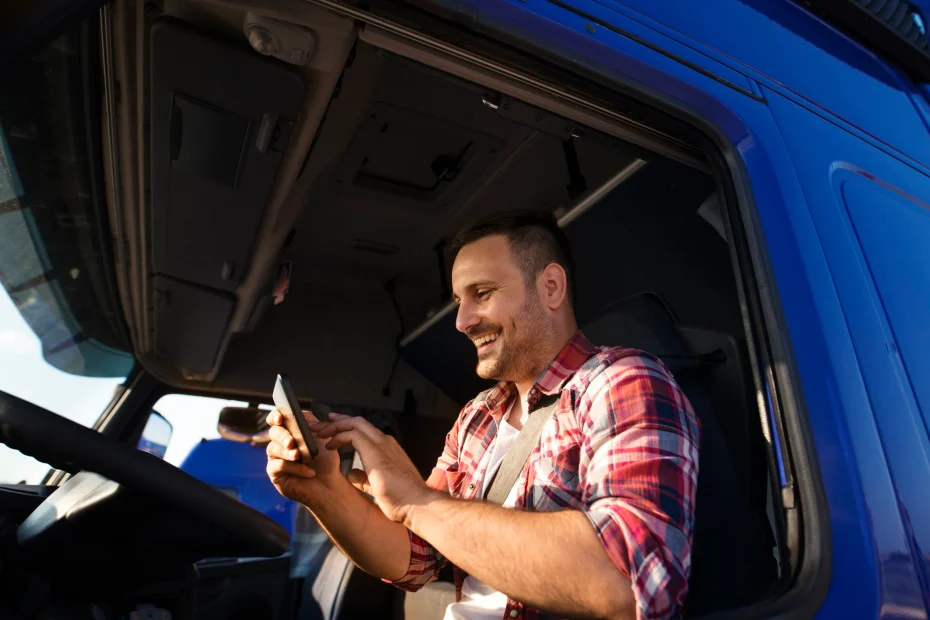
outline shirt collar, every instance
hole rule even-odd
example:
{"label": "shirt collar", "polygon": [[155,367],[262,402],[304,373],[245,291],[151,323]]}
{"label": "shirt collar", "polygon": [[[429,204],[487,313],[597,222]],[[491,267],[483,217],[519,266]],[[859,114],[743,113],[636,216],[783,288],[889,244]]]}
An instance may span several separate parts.
{"label": "shirt collar", "polygon": [[[585,362],[596,350],[592,344],[584,335],[581,330],[577,330],[573,336],[544,371],[540,374],[530,391],[528,398],[529,409],[533,407],[542,394],[551,396],[558,394],[566,382]],[[498,421],[516,394],[515,383],[502,381],[486,392],[485,403],[494,418]]]}

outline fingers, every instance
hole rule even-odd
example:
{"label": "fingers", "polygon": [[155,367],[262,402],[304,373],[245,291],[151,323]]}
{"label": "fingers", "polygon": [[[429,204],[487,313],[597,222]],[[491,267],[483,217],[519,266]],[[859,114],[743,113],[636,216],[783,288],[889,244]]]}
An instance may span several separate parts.
{"label": "fingers", "polygon": [[311,425],[311,429],[324,439],[332,437],[339,433],[349,431],[356,430],[373,442],[383,439],[385,435],[364,418],[359,416],[340,416],[339,418],[327,423],[322,423]]}
{"label": "fingers", "polygon": [[[266,423],[272,427],[284,425],[284,414],[278,409],[272,409],[266,417]],[[318,418],[310,411],[305,411],[302,412],[306,420],[310,423],[315,423],[319,422]]]}
{"label": "fingers", "polygon": [[272,439],[272,443],[280,444],[283,448],[288,450],[296,448],[297,446],[296,442],[292,435],[284,428],[280,426],[272,426],[269,431],[269,435]]}
{"label": "fingers", "polygon": [[367,474],[363,470],[357,469],[353,469],[347,474],[347,478],[351,484],[361,491],[370,495],[372,494]]}
{"label": "fingers", "polygon": [[266,453],[269,460],[274,459],[281,459],[287,461],[291,461],[295,462],[300,460],[300,454],[298,450],[288,448],[280,443],[272,441],[266,446]]}
{"label": "fingers", "polygon": [[279,482],[284,476],[290,476],[307,479],[315,477],[315,471],[302,463],[294,462],[278,459],[272,459],[267,462],[266,468],[266,472],[273,483]]}
{"label": "fingers", "polygon": [[350,445],[357,451],[364,462],[367,456],[373,455],[375,448],[373,442],[359,430],[354,429],[341,432],[331,437],[324,447],[330,450],[337,450],[345,446]]}

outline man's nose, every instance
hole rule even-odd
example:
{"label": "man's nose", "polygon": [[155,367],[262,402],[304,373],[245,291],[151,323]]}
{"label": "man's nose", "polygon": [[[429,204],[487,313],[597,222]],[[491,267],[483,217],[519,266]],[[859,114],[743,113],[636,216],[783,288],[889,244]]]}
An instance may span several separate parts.
{"label": "man's nose", "polygon": [[468,301],[463,300],[458,307],[456,319],[456,329],[464,334],[469,329],[480,323],[480,318],[474,310],[473,306]]}

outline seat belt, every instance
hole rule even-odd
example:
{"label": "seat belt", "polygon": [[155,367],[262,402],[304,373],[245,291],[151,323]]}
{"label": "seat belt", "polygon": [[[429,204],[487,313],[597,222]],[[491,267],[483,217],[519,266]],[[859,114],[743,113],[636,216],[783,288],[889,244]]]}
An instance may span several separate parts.
{"label": "seat belt", "polygon": [[534,448],[538,443],[544,423],[552,416],[559,401],[560,393],[549,397],[551,401],[529,413],[528,417],[517,437],[492,478],[485,500],[498,505],[502,505],[510,493]]}

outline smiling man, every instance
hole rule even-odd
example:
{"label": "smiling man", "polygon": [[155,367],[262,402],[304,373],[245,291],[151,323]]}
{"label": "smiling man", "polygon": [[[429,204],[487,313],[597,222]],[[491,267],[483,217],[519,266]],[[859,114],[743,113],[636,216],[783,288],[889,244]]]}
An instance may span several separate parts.
{"label": "smiling man", "polygon": [[[567,240],[550,213],[520,212],[496,215],[459,234],[451,280],[458,308],[456,327],[477,346],[477,374],[499,382],[466,405],[446,438],[445,449],[426,483],[395,440],[384,435],[363,419],[336,415],[312,426],[327,447],[310,467],[296,461],[298,455],[277,411],[270,413],[269,476],[283,495],[306,504],[337,544],[361,569],[412,591],[433,580],[446,561],[456,567],[457,600],[444,611],[447,619],[482,619],[554,617],[645,618],[674,617],[680,613],[687,593],[698,463],[699,425],[688,401],[660,360],[634,349],[595,347],[578,331],[573,308],[573,266]],[[340,477],[335,449],[350,443],[357,449],[366,471],[351,471],[348,481],[374,498],[374,506]]]}

